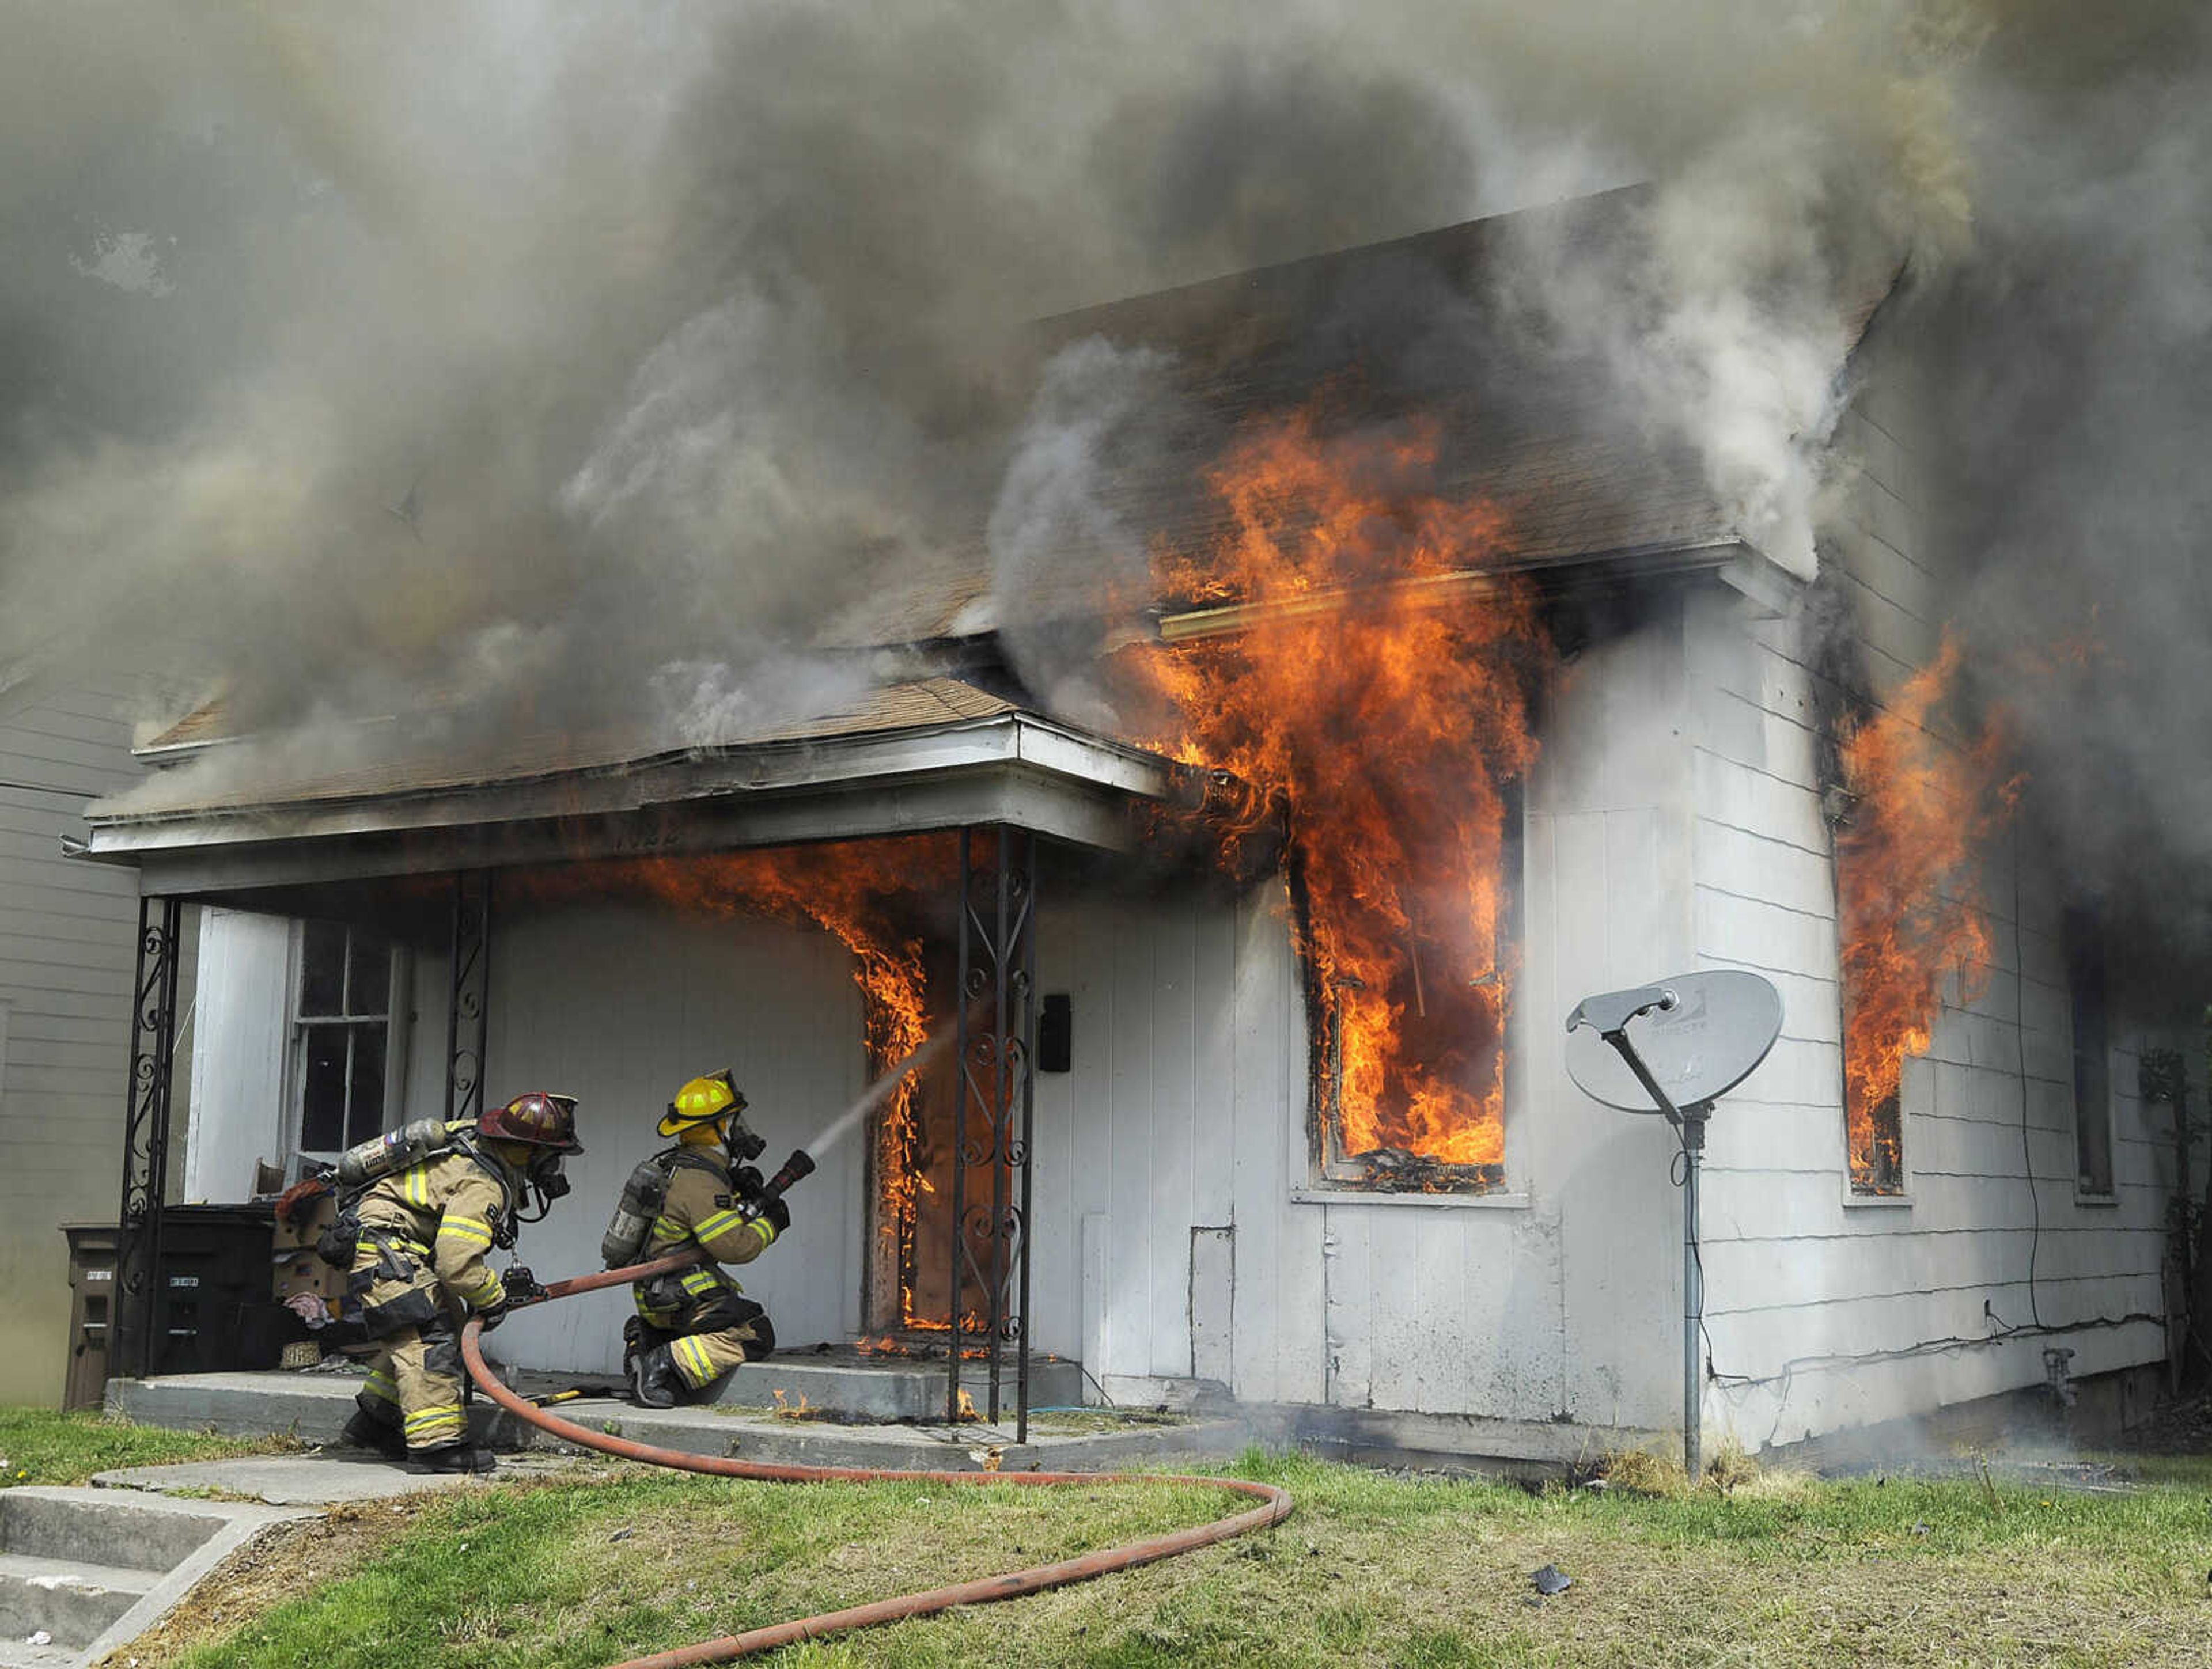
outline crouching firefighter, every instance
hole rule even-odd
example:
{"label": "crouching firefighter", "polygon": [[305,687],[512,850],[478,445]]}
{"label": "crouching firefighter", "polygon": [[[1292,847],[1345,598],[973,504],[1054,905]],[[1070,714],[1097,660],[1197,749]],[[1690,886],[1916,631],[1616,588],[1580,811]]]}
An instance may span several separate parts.
{"label": "crouching firefighter", "polygon": [[[467,1441],[459,1328],[471,1314],[495,1326],[512,1304],[541,1292],[528,1271],[517,1265],[503,1278],[486,1261],[492,1247],[512,1248],[520,1222],[537,1221],[569,1187],[561,1169],[565,1156],[583,1151],[574,1135],[574,1098],[531,1092],[484,1114],[474,1126],[421,1120],[341,1156],[340,1239],[355,1229],[349,1288],[377,1350],[344,1437],[434,1472],[489,1472],[494,1458]],[[538,1196],[536,1217],[520,1216],[531,1189]]]}
{"label": "crouching firefighter", "polygon": [[624,1323],[625,1369],[635,1401],[657,1409],[692,1399],[742,1362],[765,1358],[775,1346],[769,1318],[719,1265],[750,1262],[789,1227],[788,1210],[780,1198],[763,1197],[761,1174],[746,1162],[757,1157],[766,1144],[742,1121],[745,1099],[726,1071],[692,1080],[682,1088],[657,1128],[676,1144],[640,1162],[629,1178],[600,1249],[609,1269],[648,1261],[697,1247],[709,1261],[634,1284],[636,1314]]}

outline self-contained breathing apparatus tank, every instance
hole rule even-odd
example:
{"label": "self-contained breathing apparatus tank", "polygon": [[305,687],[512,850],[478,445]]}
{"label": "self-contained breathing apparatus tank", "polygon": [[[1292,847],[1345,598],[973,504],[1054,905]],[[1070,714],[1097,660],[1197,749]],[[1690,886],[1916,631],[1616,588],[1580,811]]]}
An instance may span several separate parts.
{"label": "self-contained breathing apparatus tank", "polygon": [[[635,1261],[648,1240],[652,1225],[662,1213],[679,1149],[665,1149],[638,1162],[626,1180],[600,1246],[604,1268],[614,1269]],[[724,1135],[724,1148],[733,1168],[744,1166],[765,1150],[767,1139],[747,1126],[741,1114],[732,1113]]]}
{"label": "self-contained breathing apparatus tank", "polygon": [[672,1174],[666,1163],[671,1150],[642,1160],[635,1166],[623,1187],[616,1209],[600,1242],[604,1268],[614,1269],[635,1262],[664,1205]]}
{"label": "self-contained breathing apparatus tank", "polygon": [[357,1189],[384,1176],[411,1168],[435,1154],[453,1148],[457,1136],[470,1126],[447,1124],[441,1119],[425,1118],[363,1142],[341,1154],[336,1164],[337,1180],[341,1189]]}

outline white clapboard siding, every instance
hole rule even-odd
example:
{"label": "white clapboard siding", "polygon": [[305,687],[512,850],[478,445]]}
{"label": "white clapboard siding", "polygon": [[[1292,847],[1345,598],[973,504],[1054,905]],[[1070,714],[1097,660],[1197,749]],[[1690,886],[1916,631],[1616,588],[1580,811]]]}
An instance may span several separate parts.
{"label": "white clapboard siding", "polygon": [[125,790],[141,774],[129,751],[130,725],[115,696],[33,678],[0,691],[0,1013],[5,1013],[6,1048],[0,1052],[0,1404],[53,1403],[63,1387],[69,1305],[64,1222],[112,1223],[118,1207],[120,1141],[130,1061],[130,996],[137,938],[137,888],[136,872],[64,858],[59,840],[86,833],[80,812],[88,798]]}
{"label": "white clapboard siding", "polygon": [[1687,813],[1682,795],[1681,638],[1678,622],[1593,648],[1557,701],[1549,725],[1564,736],[1530,786],[1524,910],[1528,928],[1509,1122],[1507,1198],[1382,1202],[1310,1192],[1304,996],[1278,884],[1231,905],[1197,889],[1136,897],[1069,896],[1047,881],[1040,950],[1041,988],[1072,997],[1074,1070],[1039,1079],[1033,1335],[1042,1350],[1080,1353],[1109,1392],[1213,1374],[1222,1269],[1232,1271],[1226,1369],[1235,1394],[1248,1400],[1547,1421],[1561,1412],[1601,1423],[1660,1423],[1676,1387],[1679,1242],[1664,1131],[1594,1106],[1571,1090],[1558,1061],[1558,1019],[1578,996],[1680,966],[1691,942]]}
{"label": "white clapboard siding", "polygon": [[[1978,993],[1951,992],[1926,1059],[1907,1063],[1904,1089],[1907,1204],[1855,1203],[1845,1182],[1833,869],[1816,764],[1821,695],[1802,620],[1754,621],[1713,595],[1693,601],[1687,617],[1694,798],[1695,955],[1704,965],[1755,968],[1774,980],[1785,998],[1784,1035],[1765,1066],[1721,1108],[1712,1127],[1705,1204],[1706,1301],[1714,1368],[1760,1382],[1710,1388],[1707,1417],[1753,1444],[1787,1441],[2039,1382],[2046,1344],[2075,1348],[2077,1375],[2160,1360],[2165,1349],[2158,1327],[2137,1322],[1884,1359],[1929,1340],[1987,1338],[2004,1325],[2105,1323],[2159,1310],[2165,1199],[2158,1180],[2162,1109],[2148,1114],[2133,1093],[2141,1035],[2111,1016],[2114,1202],[2076,1201],[2071,1023],[2053,877],[2045,856],[2008,834],[1987,855],[1983,878],[1992,953]],[[1823,568],[1847,606],[1857,650],[1878,693],[1889,692],[1939,649],[1942,593],[1917,525],[1911,390],[1877,374],[1839,429],[1838,445],[1855,463]]]}
{"label": "white clapboard siding", "polygon": [[[769,1140],[768,1168],[812,1138],[865,1087],[866,1070],[860,999],[847,954],[827,934],[744,919],[703,919],[645,903],[501,903],[495,925],[487,1091],[495,1104],[532,1088],[578,1095],[584,1153],[568,1165],[574,1191],[544,1223],[525,1228],[516,1256],[548,1278],[598,1268],[598,1243],[629,1168],[663,1143],[653,1127],[676,1089],[690,1077],[730,1066],[749,1099],[748,1120]],[[791,1193],[792,1230],[739,1276],[749,1293],[768,1307],[782,1345],[848,1338],[859,1328],[865,1238],[864,1144],[855,1138],[818,1156],[821,1168]],[[514,1320],[497,1336],[497,1354],[520,1364],[603,1372],[617,1367],[627,1290],[595,1295]],[[447,980],[442,956],[422,962],[407,1114],[434,1115],[441,1107]]]}

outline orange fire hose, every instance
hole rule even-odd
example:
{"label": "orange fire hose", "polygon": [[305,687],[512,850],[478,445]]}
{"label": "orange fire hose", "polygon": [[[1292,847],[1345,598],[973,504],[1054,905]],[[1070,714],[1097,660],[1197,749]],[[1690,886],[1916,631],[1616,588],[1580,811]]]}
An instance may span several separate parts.
{"label": "orange fire hose", "polygon": [[[625,1661],[611,1669],[657,1669],[724,1662],[833,1634],[1029,1594],[1164,1559],[1279,1522],[1293,1509],[1290,1493],[1272,1484],[1230,1478],[1141,1474],[1027,1472],[1007,1473],[771,1465],[665,1449],[586,1429],[535,1405],[506,1387],[489,1371],[480,1349],[481,1320],[471,1318],[461,1332],[461,1351],[475,1382],[501,1408],[538,1428],[587,1448],[644,1463],[706,1474],[783,1483],[921,1481],[955,1486],[1056,1486],[1103,1484],[1182,1484],[1216,1488],[1260,1500],[1261,1505],[1229,1517],[1052,1563],[907,1594],[747,1631]],[[650,1278],[699,1262],[699,1253],[688,1251],[645,1264],[550,1283],[544,1290],[546,1301]]]}

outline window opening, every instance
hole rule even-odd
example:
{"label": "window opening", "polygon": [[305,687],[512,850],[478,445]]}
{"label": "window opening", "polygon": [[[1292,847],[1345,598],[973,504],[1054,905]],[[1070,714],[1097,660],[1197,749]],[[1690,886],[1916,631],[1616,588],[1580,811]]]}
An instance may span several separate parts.
{"label": "window opening", "polygon": [[1826,797],[1834,839],[1848,1176],[1856,1195],[1895,1195],[1905,1190],[1905,1144],[1901,1097],[1905,1061],[1929,1053],[1944,1007],[1971,1004],[1984,987],[1990,962],[1990,936],[1980,875],[1981,853],[2008,815],[2017,785],[2001,777],[2002,735],[1991,729],[1961,735],[1949,713],[1960,663],[1960,644],[1947,636],[1934,659],[1897,688],[1884,707],[1862,712],[1838,728],[1838,780]]}
{"label": "window opening", "polygon": [[2064,925],[2072,1037],[2078,1190],[2085,1195],[2110,1195],[2113,1191],[2106,977],[2102,941],[2093,921],[2083,913],[2070,912]]}
{"label": "window opening", "polygon": [[[1504,1186],[1504,1126],[1508,1083],[1508,1036],[1517,943],[1522,808],[1518,781],[1504,785],[1498,862],[1487,883],[1488,910],[1436,911],[1450,931],[1425,920],[1418,906],[1403,910],[1404,924],[1383,931],[1371,917],[1316,920],[1306,893],[1302,865],[1293,861],[1292,881],[1307,991],[1312,1069],[1310,1139],[1319,1186],[1384,1192],[1483,1193]],[[1346,942],[1358,944],[1357,957],[1344,955]]]}
{"label": "window opening", "polygon": [[295,1030],[299,1061],[298,1149],[303,1155],[332,1155],[380,1132],[386,1126],[386,1075],[391,1020],[392,952],[388,940],[339,923],[310,921],[303,924]]}

